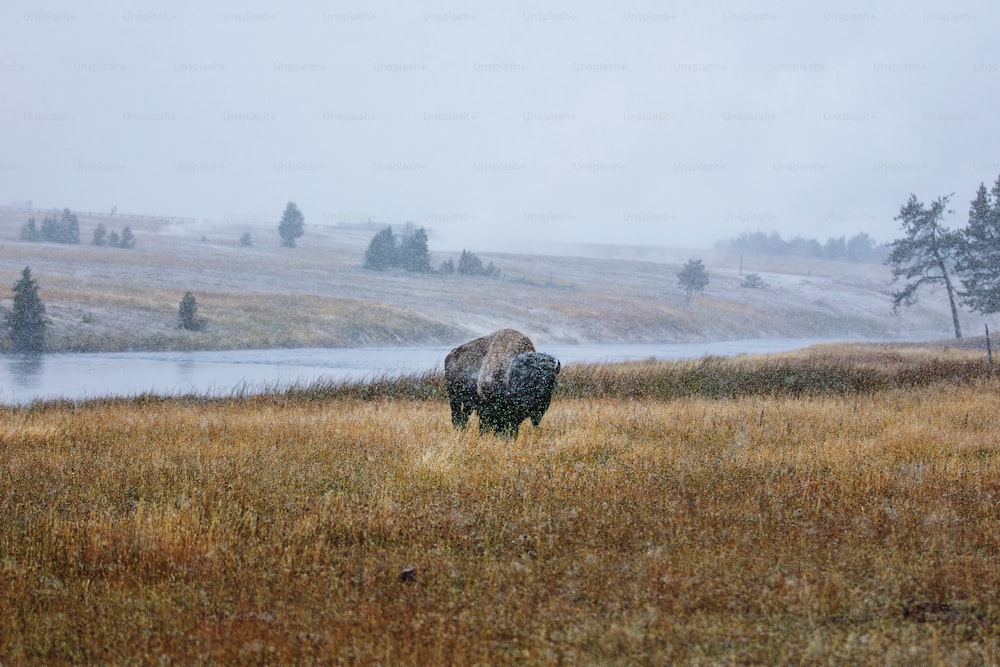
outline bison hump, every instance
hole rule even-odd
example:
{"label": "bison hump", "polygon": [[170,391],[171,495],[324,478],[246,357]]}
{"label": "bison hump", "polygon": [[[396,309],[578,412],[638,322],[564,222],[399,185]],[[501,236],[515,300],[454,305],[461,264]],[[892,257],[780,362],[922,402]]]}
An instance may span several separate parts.
{"label": "bison hump", "polygon": [[512,359],[522,353],[535,351],[535,347],[529,338],[523,334],[513,329],[501,329],[488,336],[488,344],[483,359],[479,375],[478,388],[479,395],[485,399],[491,399],[496,394],[503,383]]}

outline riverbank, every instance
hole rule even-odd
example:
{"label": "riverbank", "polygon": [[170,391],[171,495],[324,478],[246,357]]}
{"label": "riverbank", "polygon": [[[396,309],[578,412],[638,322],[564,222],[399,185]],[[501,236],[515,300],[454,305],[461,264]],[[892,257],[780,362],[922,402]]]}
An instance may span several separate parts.
{"label": "riverbank", "polygon": [[[282,391],[289,388],[323,384],[397,378],[420,373],[440,374],[449,346],[310,348],[224,351],[47,353],[40,355],[0,354],[0,404],[21,405],[39,401],[60,400],[81,401],[107,397],[126,397],[143,395],[212,397],[251,396]],[[681,359],[771,354],[802,349],[820,341],[813,339],[760,339],[744,341],[684,344],[614,344],[580,345],[540,344],[538,348],[557,357],[565,368],[583,363]]]}
{"label": "riverbank", "polygon": [[[96,224],[118,230],[123,224],[113,218],[80,216],[81,245],[29,243],[18,240],[27,214],[0,210],[0,281],[11,286],[25,266],[32,267],[50,322],[47,348],[54,351],[200,350],[431,345],[451,345],[508,325],[526,332],[537,343],[672,343],[759,338],[838,338],[853,339],[948,338],[953,334],[946,306],[929,296],[919,305],[893,316],[888,295],[889,269],[880,265],[793,259],[735,257],[707,250],[573,245],[513,248],[519,252],[491,252],[489,248],[469,248],[501,271],[500,277],[365,271],[361,266],[366,245],[379,226],[308,226],[296,249],[281,248],[275,226],[232,223],[213,224],[153,219],[129,221],[137,246],[129,250],[88,245]],[[688,302],[677,280],[678,271],[688,259],[702,259],[709,273],[709,286]],[[190,332],[177,327],[178,304],[186,291],[192,292],[208,325],[204,331]],[[457,258],[461,248],[437,249],[432,229],[429,240],[433,267]],[[748,273],[757,273],[767,286],[755,290],[740,286]],[[981,332],[981,318],[966,315],[964,324],[970,333]],[[249,247],[239,240],[250,233]]]}

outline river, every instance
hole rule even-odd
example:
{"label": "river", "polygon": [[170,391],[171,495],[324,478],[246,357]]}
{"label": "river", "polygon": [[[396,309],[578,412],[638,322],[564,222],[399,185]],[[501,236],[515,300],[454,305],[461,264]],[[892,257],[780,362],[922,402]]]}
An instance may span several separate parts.
{"label": "river", "polygon": [[[34,355],[0,355],[0,404],[21,405],[40,400],[58,399],[79,400],[116,396],[125,397],[148,393],[167,396],[183,395],[216,396],[257,393],[327,380],[360,379],[441,369],[449,347],[320,348],[190,352],[64,353]],[[802,348],[823,341],[816,339],[772,338],[766,339],[678,344],[539,345],[539,350],[555,355],[563,363],[639,360],[652,358],[672,360],[713,355],[728,356],[779,352]]]}

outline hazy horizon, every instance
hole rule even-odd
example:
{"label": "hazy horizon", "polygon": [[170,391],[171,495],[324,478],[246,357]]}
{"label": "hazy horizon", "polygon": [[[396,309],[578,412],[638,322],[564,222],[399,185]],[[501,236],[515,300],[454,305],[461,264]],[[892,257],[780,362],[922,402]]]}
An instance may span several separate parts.
{"label": "hazy horizon", "polygon": [[984,0],[945,5],[926,2],[841,3],[836,9],[727,1],[671,6],[646,1],[605,8],[594,3],[518,3],[500,8],[450,2],[301,3],[290,7],[251,2],[210,8],[184,0],[162,7],[111,1],[93,9],[73,3],[14,3],[1,11],[0,79],[8,102],[0,113],[7,133],[0,158],[0,205],[31,201],[35,207],[166,215],[225,222],[278,220],[288,200],[296,201],[309,225],[359,221],[426,226],[452,243],[482,246],[491,239],[704,247],[751,230],[822,239],[866,232],[881,243],[899,235],[894,217],[911,192],[926,201],[955,192],[947,225],[961,227],[979,182],[992,183],[1000,173],[999,139],[990,124],[1000,88],[1000,53],[990,41],[1000,8]]}

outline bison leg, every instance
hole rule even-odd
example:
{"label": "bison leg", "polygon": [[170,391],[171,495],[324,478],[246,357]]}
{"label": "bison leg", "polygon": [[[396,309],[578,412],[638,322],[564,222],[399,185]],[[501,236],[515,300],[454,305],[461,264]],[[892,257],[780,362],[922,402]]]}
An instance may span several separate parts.
{"label": "bison leg", "polygon": [[480,419],[480,433],[492,432],[496,435],[510,439],[516,437],[520,423],[524,417],[516,408],[507,401],[502,399],[487,407],[481,407],[479,411]]}
{"label": "bison leg", "polygon": [[479,431],[480,435],[493,431],[497,428],[494,419],[494,415],[490,409],[481,407],[478,411],[479,419]]}
{"label": "bison leg", "polygon": [[450,401],[453,427],[460,429],[465,429],[467,425],[472,409],[468,404],[460,400],[453,399]]}
{"label": "bison leg", "polygon": [[460,387],[454,386],[449,386],[449,400],[452,416],[452,422],[454,427],[460,429],[466,428],[469,417],[475,408],[476,404],[474,396]]}
{"label": "bison leg", "polygon": [[494,435],[508,439],[512,439],[516,438],[519,428],[519,421],[510,417],[509,415],[504,415],[495,422],[493,430]]}
{"label": "bison leg", "polygon": [[503,428],[504,420],[503,411],[494,405],[488,405],[486,406],[480,406],[478,410],[479,418],[479,430],[480,434],[491,433],[495,433]]}

